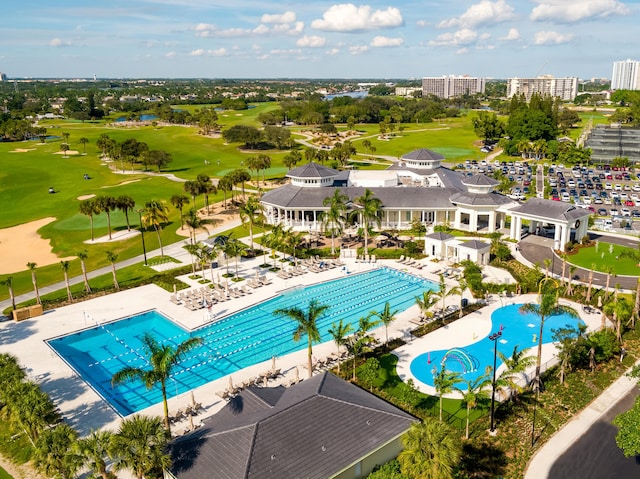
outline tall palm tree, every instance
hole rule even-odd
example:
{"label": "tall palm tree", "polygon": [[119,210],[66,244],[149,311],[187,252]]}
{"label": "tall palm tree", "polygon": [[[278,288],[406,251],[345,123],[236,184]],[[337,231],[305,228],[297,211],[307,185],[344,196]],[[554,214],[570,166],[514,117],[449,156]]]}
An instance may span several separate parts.
{"label": "tall palm tree", "polygon": [[16,307],[15,297],[13,287],[12,281],[13,283],[13,277],[8,275],[5,279],[0,282],[1,285],[7,286],[11,301],[12,305],[12,309],[15,311]]}
{"label": "tall palm tree", "polygon": [[455,469],[462,455],[462,445],[448,425],[429,418],[422,422],[413,424],[403,439],[404,450],[398,456],[401,472],[412,479],[453,479]]}
{"label": "tall palm tree", "polygon": [[193,203],[193,208],[196,208],[196,197],[202,193],[202,188],[201,190],[202,184],[197,181],[193,180],[189,180],[184,183],[183,187],[185,192],[191,195]]}
{"label": "tall palm tree", "polygon": [[200,217],[200,216],[195,208],[190,208],[184,217],[184,223],[188,227],[189,231],[190,240],[191,244],[196,244],[196,239],[197,231],[200,230],[209,231],[207,227],[213,221]]}
{"label": "tall palm tree", "polygon": [[346,220],[345,213],[347,209],[346,204],[349,199],[347,195],[342,194],[339,189],[335,189],[333,195],[324,199],[323,202],[323,206],[328,207],[327,211],[322,213],[322,218],[323,228],[326,234],[327,229],[329,228],[331,232],[331,254],[335,256],[335,241],[336,233],[341,234]]}
{"label": "tall palm tree", "polygon": [[120,210],[125,214],[125,218],[127,226],[127,231],[131,231],[128,213],[135,208],[135,200],[131,196],[127,195],[122,195],[116,198],[115,203],[116,208]]}
{"label": "tall palm tree", "polygon": [[429,310],[436,305],[439,299],[436,292],[433,290],[428,290],[423,292],[422,297],[418,296],[415,297],[415,301],[420,311],[421,315],[425,318],[432,316],[432,314]]}
{"label": "tall palm tree", "polygon": [[183,245],[183,249],[184,249],[189,253],[191,258],[192,272],[195,276],[195,263],[194,258],[197,258],[199,253],[199,246],[194,244],[188,243]]}
{"label": "tall palm tree", "polygon": [[54,477],[62,479],[71,479],[75,478],[82,465],[82,457],[74,451],[74,447],[78,439],[78,434],[72,427],[65,423],[62,423],[54,427],[45,430],[39,438],[36,444],[34,461],[37,469],[49,477]]}
{"label": "tall palm tree", "polygon": [[372,311],[370,315],[377,317],[379,321],[384,325],[385,329],[385,348],[388,348],[388,328],[391,323],[397,319],[397,315],[400,310],[392,310],[389,302],[387,301],[382,311],[380,312],[376,311]]}
{"label": "tall palm tree", "polygon": [[351,213],[352,216],[357,217],[359,216],[364,230],[364,252],[365,256],[368,255],[368,231],[371,222],[375,222],[379,228],[381,221],[378,214],[382,206],[382,203],[380,199],[376,198],[371,190],[367,188],[362,196],[356,198],[354,203],[360,207]]}
{"label": "tall palm tree", "polygon": [[151,200],[146,202],[142,218],[143,224],[146,226],[153,226],[156,232],[160,247],[161,256],[164,256],[162,242],[160,232],[162,228],[162,224],[168,222],[168,209],[163,201]]}
{"label": "tall palm tree", "polygon": [[83,146],[83,155],[86,155],[86,144],[90,141],[85,137],[81,137],[79,140],[79,141]]}
{"label": "tall palm tree", "polygon": [[88,252],[86,249],[76,253],[76,255],[80,260],[83,277],[84,281],[84,285],[86,293],[91,294],[91,289],[88,280],[85,260],[88,258]]}
{"label": "tall palm tree", "polygon": [[142,381],[149,390],[159,384],[163,399],[164,422],[166,429],[170,433],[170,425],[167,398],[166,384],[178,364],[186,355],[189,351],[202,344],[202,337],[190,337],[175,347],[171,344],[161,344],[149,333],[145,333],[141,339],[149,365],[149,369],[127,366],[114,374],[111,382],[113,386],[125,382],[136,380]]}
{"label": "tall palm tree", "polygon": [[94,216],[100,213],[100,210],[97,203],[93,197],[88,199],[80,202],[79,209],[80,213],[89,217],[90,219],[91,241],[94,241],[94,224],[93,220]]}
{"label": "tall palm tree", "polygon": [[262,211],[262,206],[258,198],[254,196],[250,196],[244,205],[239,208],[239,215],[242,222],[243,223],[247,222],[249,225],[250,241],[250,245],[252,252],[254,248],[253,228],[259,216]]}
{"label": "tall palm tree", "polygon": [[137,479],[154,478],[162,477],[164,469],[169,469],[172,460],[167,452],[167,447],[170,436],[170,432],[163,427],[161,418],[135,415],[122,421],[118,430],[113,439],[113,447],[115,455],[114,470],[119,471],[126,469],[130,470]]}
{"label": "tall palm tree", "polygon": [[497,355],[504,364],[505,368],[496,380],[496,385],[499,390],[508,390],[508,395],[513,401],[517,401],[517,394],[523,390],[519,383],[527,369],[535,364],[536,360],[536,356],[525,356],[523,350],[519,350],[517,344],[514,348],[510,357],[508,357],[498,350]]}
{"label": "tall palm tree", "polygon": [[439,288],[436,294],[442,300],[441,307],[443,313],[442,317],[444,322],[445,301],[446,297],[453,295],[462,294],[459,292],[459,288],[455,287],[448,289],[446,283],[444,275],[440,273],[439,278]]}
{"label": "tall palm tree", "polygon": [[110,196],[104,196],[103,195],[95,197],[95,203],[98,209],[106,214],[107,218],[108,232],[109,240],[113,239],[112,238],[111,223],[111,212],[116,209],[116,199]]}
{"label": "tall palm tree", "polygon": [[5,389],[2,394],[5,405],[6,415],[13,427],[17,430],[24,431],[27,437],[34,446],[40,435],[53,424],[59,420],[59,415],[56,411],[55,406],[46,393],[40,390],[38,385],[29,381],[15,382],[13,386]]}
{"label": "tall palm tree", "polygon": [[114,288],[118,291],[120,290],[119,285],[117,280],[116,269],[115,264],[118,258],[118,254],[112,251],[106,251],[105,253],[109,262],[110,262],[112,269],[112,273]]}
{"label": "tall palm tree", "polygon": [[489,365],[485,374],[469,380],[461,380],[465,384],[464,388],[458,388],[463,397],[463,402],[466,407],[466,419],[465,438],[469,440],[469,427],[470,411],[477,406],[478,400],[488,398],[489,394],[486,388],[491,385],[490,373],[492,368]]}
{"label": "tall palm tree", "polygon": [[597,264],[593,263],[591,265],[589,276],[589,280],[587,292],[586,301],[588,303],[590,303],[591,299],[593,280],[593,276],[596,265]]}
{"label": "tall palm tree", "polygon": [[28,262],[27,265],[28,269],[31,271],[31,275],[32,283],[34,288],[34,292],[36,296],[36,300],[38,304],[41,304],[41,299],[39,293],[38,285],[37,283],[36,272],[37,264],[34,262]]}
{"label": "tall palm tree", "polygon": [[64,260],[59,262],[64,275],[64,279],[68,300],[70,302],[74,301],[71,293],[69,281],[68,272],[70,266],[70,262],[68,261],[64,261]]}
{"label": "tall palm tree", "polygon": [[235,264],[235,277],[238,278],[238,259],[247,249],[246,245],[239,240],[235,238],[228,238],[223,248],[223,251],[227,257],[227,266],[229,258],[234,258]]}
{"label": "tall palm tree", "polygon": [[114,479],[115,475],[111,472],[107,470],[107,465],[112,455],[114,434],[108,430],[93,430],[90,435],[77,441],[75,449],[83,459],[83,465],[87,467],[95,477],[99,477],[103,479]]}
{"label": "tall palm tree", "polygon": [[443,396],[448,393],[454,390],[456,384],[464,381],[461,377],[460,373],[446,370],[444,365],[444,363],[439,371],[434,365],[435,374],[434,372],[434,386],[439,397],[439,419],[442,423],[443,401]]}
{"label": "tall palm tree", "polygon": [[176,194],[171,197],[170,201],[173,206],[178,209],[180,214],[181,228],[184,228],[183,209],[189,202],[189,198],[185,195],[180,194]]}
{"label": "tall palm tree", "polygon": [[558,304],[558,292],[557,288],[544,288],[545,283],[548,282],[543,279],[540,284],[538,303],[525,303],[520,308],[520,313],[532,313],[540,318],[540,326],[538,340],[537,355],[535,373],[533,384],[534,391],[539,395],[541,384],[540,372],[542,356],[543,333],[543,329],[546,318],[552,315],[567,314],[572,317],[580,317],[575,309],[565,305]]}
{"label": "tall palm tree", "polygon": [[[338,350],[338,354],[340,354],[340,347],[345,346],[348,342],[347,338],[353,329],[350,323],[344,324],[342,319],[337,323],[333,322],[328,332],[332,337],[336,345]],[[340,372],[340,367],[341,361],[338,361],[338,372]]]}
{"label": "tall palm tree", "polygon": [[296,306],[278,309],[272,313],[277,316],[287,317],[297,322],[297,326],[293,334],[294,341],[297,342],[301,339],[303,335],[307,336],[308,345],[307,347],[308,371],[310,379],[313,374],[313,352],[312,347],[314,342],[319,342],[321,338],[317,322],[331,306],[322,303],[315,299],[310,300],[306,310]]}
{"label": "tall palm tree", "polygon": [[459,318],[462,318],[464,314],[463,308],[464,298],[464,293],[469,287],[468,283],[464,277],[460,277],[458,280],[458,285],[456,288],[460,298],[459,307]]}

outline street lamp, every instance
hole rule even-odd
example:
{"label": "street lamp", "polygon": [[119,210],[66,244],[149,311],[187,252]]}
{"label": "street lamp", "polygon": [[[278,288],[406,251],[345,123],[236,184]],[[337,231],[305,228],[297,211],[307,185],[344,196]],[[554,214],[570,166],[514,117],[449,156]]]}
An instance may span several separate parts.
{"label": "street lamp", "polygon": [[495,423],[494,419],[495,409],[495,400],[496,378],[497,350],[497,340],[502,336],[502,332],[499,331],[489,336],[489,338],[494,344],[493,372],[492,386],[491,407],[491,418],[490,431],[492,434],[495,430]]}
{"label": "street lamp", "polygon": [[142,214],[143,210],[139,209],[138,211],[140,223],[140,228],[142,244],[144,260],[144,265],[147,266],[147,260],[145,243],[144,236],[144,230],[142,222]]}

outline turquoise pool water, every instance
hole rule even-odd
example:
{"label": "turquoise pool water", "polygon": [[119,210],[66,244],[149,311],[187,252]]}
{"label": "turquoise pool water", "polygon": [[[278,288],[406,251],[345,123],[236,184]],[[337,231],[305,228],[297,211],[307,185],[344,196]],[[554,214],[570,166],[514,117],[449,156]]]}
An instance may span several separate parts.
{"label": "turquoise pool water", "polygon": [[293,289],[262,303],[189,332],[156,311],[151,311],[50,340],[49,343],[76,371],[89,384],[122,415],[127,415],[157,403],[162,399],[159,388],[147,390],[141,382],[132,382],[112,388],[110,380],[113,374],[126,366],[146,368],[147,364],[140,339],[144,333],[151,333],[160,341],[177,345],[190,336],[203,337],[204,344],[190,353],[187,359],[180,363],[168,384],[168,396],[172,397],[252,365],[305,348],[307,344],[306,336],[296,343],[291,339],[297,324],[293,320],[272,316],[272,310],[294,306],[305,307],[312,298],[331,307],[318,323],[322,341],[332,341],[328,331],[332,323],[341,319],[357,326],[358,319],[373,310],[381,310],[387,300],[393,309],[404,310],[415,304],[415,297],[430,289],[437,289],[437,284],[415,276],[387,268],[378,269],[311,286]]}
{"label": "turquoise pool water", "polygon": [[[424,353],[418,356],[411,362],[410,369],[412,373],[419,381],[430,386],[434,386],[434,368],[440,370],[443,364],[447,370],[460,373],[462,379],[471,381],[484,374],[487,366],[493,366],[494,343],[487,337],[480,338],[477,342],[463,347],[430,351]],[[497,349],[507,357],[511,356],[516,345],[520,351],[536,346],[540,329],[540,318],[532,313],[520,314],[520,303],[499,308],[493,312],[491,317],[492,323],[491,334],[501,330],[503,335],[498,339]],[[553,330],[562,328],[568,325],[575,328],[580,324],[584,324],[582,320],[565,313],[546,317],[543,329],[543,343],[551,343],[553,336]],[[499,369],[502,363],[498,356],[496,368]],[[456,385],[464,389],[463,384]]]}

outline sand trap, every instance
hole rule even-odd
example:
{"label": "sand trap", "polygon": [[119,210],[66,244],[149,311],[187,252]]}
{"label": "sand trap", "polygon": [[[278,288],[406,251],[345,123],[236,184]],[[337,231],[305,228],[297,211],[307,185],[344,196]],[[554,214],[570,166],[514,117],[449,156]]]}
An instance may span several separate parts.
{"label": "sand trap", "polygon": [[244,115],[240,113],[236,113],[235,116],[242,116]]}
{"label": "sand trap", "polygon": [[79,153],[78,151],[74,150],[67,150],[66,152],[62,151],[54,152],[53,154],[69,156],[67,155],[78,155]]}
{"label": "sand trap", "polygon": [[61,258],[51,252],[51,248],[50,241],[42,238],[37,232],[37,230],[57,219],[54,217],[49,217],[28,223],[10,228],[0,229],[0,274],[9,274],[27,270],[26,263],[33,262],[39,266],[43,266],[56,263],[62,260],[71,260],[76,257]]}
{"label": "sand trap", "polygon": [[9,152],[12,153],[25,153],[30,151],[34,151],[37,149],[31,149],[17,148]]}
{"label": "sand trap", "polygon": [[111,188],[129,184],[132,183],[140,181],[140,179],[132,179],[134,180],[129,180],[121,182],[115,185],[107,185],[100,187],[103,188]]}
{"label": "sand trap", "polygon": [[88,240],[84,241],[85,244],[89,244],[104,243],[120,241],[126,240],[134,237],[140,234],[138,230],[133,229],[130,231],[124,230],[116,231],[112,231],[111,239],[110,240],[108,234],[104,236],[97,238],[93,240]]}
{"label": "sand trap", "polygon": [[86,195],[82,195],[76,198],[79,200],[82,201],[92,198],[96,196],[95,194],[88,194]]}

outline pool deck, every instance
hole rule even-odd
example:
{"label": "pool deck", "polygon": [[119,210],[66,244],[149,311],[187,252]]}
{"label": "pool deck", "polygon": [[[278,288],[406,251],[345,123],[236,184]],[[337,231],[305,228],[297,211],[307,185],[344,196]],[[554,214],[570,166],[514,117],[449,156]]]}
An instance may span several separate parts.
{"label": "pool deck", "polygon": [[[16,356],[27,372],[29,378],[40,384],[57,405],[67,421],[83,436],[96,429],[117,429],[122,417],[64,362],[46,343],[49,339],[149,310],[155,309],[190,330],[206,324],[210,319],[207,309],[193,311],[169,301],[172,294],[152,284],[47,311],[43,316],[19,322],[9,321],[0,322],[0,353],[10,353]],[[409,365],[411,359],[427,350],[466,345],[489,333],[491,312],[503,304],[495,295],[487,307],[422,338],[414,338],[410,333],[417,327],[415,323],[420,311],[415,305],[400,313],[389,328],[389,338],[401,337],[408,343],[395,351],[399,357],[398,372],[404,380],[410,378]],[[255,289],[252,294],[213,305],[210,313],[217,317],[225,316],[259,303],[289,288],[308,285],[339,278],[345,274],[341,267],[317,273],[311,272],[285,280],[270,272],[266,273],[272,284]],[[229,377],[225,376],[193,390],[168,399],[170,413],[191,404],[191,392],[203,408],[193,419],[195,424],[219,411],[226,403],[216,393],[223,391],[229,386]],[[375,263],[357,263],[353,258],[342,258],[350,274],[367,271],[384,265],[437,282],[440,276],[436,275],[447,267],[443,264],[422,260],[423,269],[417,269],[400,264],[394,260],[379,260]],[[297,369],[300,379],[307,377],[306,362],[306,349],[276,358],[276,366],[284,374],[268,385],[287,384],[294,378]],[[241,370],[231,375],[236,386],[271,369],[271,360]],[[239,275],[247,279],[255,277],[264,258],[260,257],[239,263]],[[323,359],[336,352],[336,345],[326,337],[326,343],[314,345],[314,358]],[[600,315],[583,315],[590,329],[600,326]],[[138,413],[162,416],[162,404],[158,403]],[[503,303],[536,301],[534,294],[501,300]],[[186,420],[173,425],[173,432],[184,433],[190,425]],[[180,278],[194,289],[203,286],[186,275]],[[553,346],[544,346],[543,362],[553,357]],[[385,327],[380,327],[372,333],[381,341],[385,340]],[[423,392],[435,394],[434,389],[416,381],[416,386]],[[459,296],[446,297],[446,305],[459,305]],[[457,284],[454,280],[446,279],[449,288]],[[495,282],[495,271],[487,273]],[[473,302],[467,290],[465,297]],[[220,276],[226,268],[219,268]]]}

